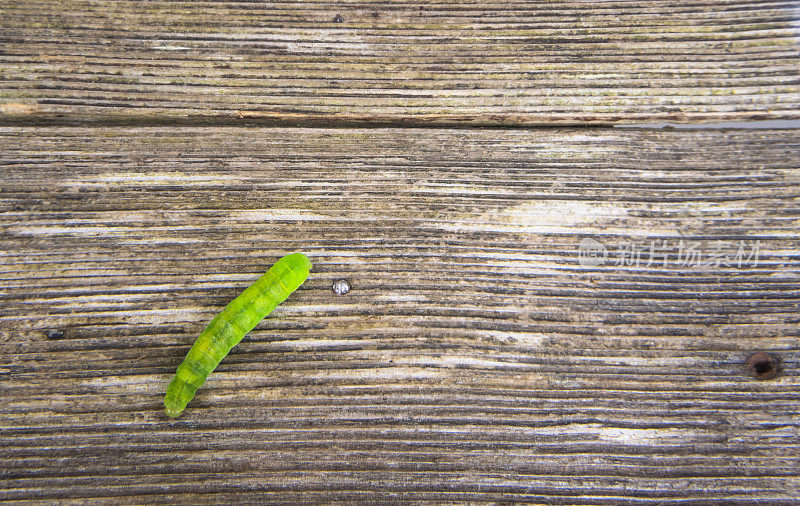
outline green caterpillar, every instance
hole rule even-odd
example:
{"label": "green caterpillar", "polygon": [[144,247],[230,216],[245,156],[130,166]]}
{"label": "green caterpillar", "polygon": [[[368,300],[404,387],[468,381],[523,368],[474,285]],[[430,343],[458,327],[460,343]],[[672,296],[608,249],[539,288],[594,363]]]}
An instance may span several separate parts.
{"label": "green caterpillar", "polygon": [[174,418],[179,416],[208,376],[235,345],[267,315],[272,311],[305,281],[311,269],[311,263],[308,257],[301,253],[292,253],[278,260],[269,270],[231,302],[215,317],[201,333],[183,361],[179,366],[167,390],[164,403],[167,416]]}

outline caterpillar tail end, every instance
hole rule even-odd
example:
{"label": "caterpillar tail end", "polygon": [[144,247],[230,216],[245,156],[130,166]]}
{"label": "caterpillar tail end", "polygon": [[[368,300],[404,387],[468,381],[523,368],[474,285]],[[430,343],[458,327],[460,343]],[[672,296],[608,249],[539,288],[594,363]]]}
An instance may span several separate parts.
{"label": "caterpillar tail end", "polygon": [[165,407],[165,412],[167,416],[171,418],[175,418],[179,417],[183,410],[180,410],[166,406]]}
{"label": "caterpillar tail end", "polygon": [[175,418],[179,417],[184,410],[186,405],[182,406],[177,402],[174,396],[168,394],[166,397],[164,402],[165,410],[166,415],[171,418]]}

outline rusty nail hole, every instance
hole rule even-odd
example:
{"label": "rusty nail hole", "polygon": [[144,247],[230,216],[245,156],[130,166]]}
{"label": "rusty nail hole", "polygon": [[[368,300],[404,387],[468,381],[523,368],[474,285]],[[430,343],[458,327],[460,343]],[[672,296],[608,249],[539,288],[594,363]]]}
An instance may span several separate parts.
{"label": "rusty nail hole", "polygon": [[759,352],[750,356],[747,361],[748,368],[750,375],[759,380],[766,380],[776,377],[780,371],[779,359],[772,355],[764,352]]}

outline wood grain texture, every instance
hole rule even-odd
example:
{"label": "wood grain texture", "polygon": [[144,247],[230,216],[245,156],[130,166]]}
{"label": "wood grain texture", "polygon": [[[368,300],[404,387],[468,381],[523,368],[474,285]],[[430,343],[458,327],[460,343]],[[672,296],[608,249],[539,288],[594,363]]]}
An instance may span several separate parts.
{"label": "wood grain texture", "polygon": [[666,120],[682,122],[797,118],[800,101],[800,13],[797,2],[771,0],[579,1],[395,2],[373,1],[234,2],[170,0],[139,2],[104,0],[1,0],[0,9],[0,113],[5,122],[60,121],[147,122],[171,120],[298,123],[315,122],[512,125],[573,124]]}
{"label": "wood grain texture", "polygon": [[[533,130],[200,128],[2,128],[0,160],[0,500],[99,500],[103,502],[386,501],[527,501],[554,504],[618,504],[798,503],[800,454],[798,197],[800,137],[799,131],[622,131],[618,129]],[[306,251],[315,265],[309,280],[232,351],[205,384],[182,419],[170,421],[160,406],[170,376],[207,320],[286,251]],[[614,245],[656,239],[675,245],[681,238],[707,252],[715,240],[760,242],[758,264],[699,267],[663,255],[650,265],[616,265]],[[756,350],[779,356],[784,372],[769,382],[747,376],[745,361]],[[601,266],[583,266],[578,260],[578,243],[589,237],[607,244],[611,254]],[[341,297],[330,290],[338,278],[347,278],[354,288]]]}

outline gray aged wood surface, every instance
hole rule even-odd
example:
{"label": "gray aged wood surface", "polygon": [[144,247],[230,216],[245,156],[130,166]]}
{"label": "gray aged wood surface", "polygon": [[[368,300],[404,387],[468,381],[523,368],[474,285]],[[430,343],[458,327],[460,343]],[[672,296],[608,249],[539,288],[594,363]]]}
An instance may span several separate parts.
{"label": "gray aged wood surface", "polygon": [[[481,501],[556,504],[800,504],[800,130],[686,130],[612,129],[611,123],[800,119],[800,3],[780,0],[462,2],[228,2],[73,0],[0,1],[0,501],[142,503]],[[279,257],[291,251],[305,251],[315,264],[308,282],[232,350],[177,421],[163,415],[163,396],[171,375],[206,322]],[[759,351],[772,356],[776,378],[755,379],[746,361]],[[331,289],[341,279],[352,285],[345,295]]]}
{"label": "gray aged wood surface", "polygon": [[[798,373],[798,147],[797,131],[644,131],[612,129],[474,130],[427,129],[57,128],[2,128],[2,228],[0,413],[2,500],[111,498],[122,502],[264,500],[527,500],[547,503],[660,504],[736,500],[796,505],[798,496]],[[307,252],[315,264],[310,280],[231,352],[176,422],[163,415],[163,396],[169,377],[204,324],[280,255],[293,249]],[[709,255],[716,245],[759,244],[758,261],[716,255],[711,266],[677,258],[680,240]],[[747,375],[745,359],[760,349],[783,359],[780,377],[762,382]],[[591,237],[609,247],[606,263],[588,267],[579,263],[578,242]],[[658,240],[655,261],[634,262],[616,248]],[[350,280],[352,291],[337,296],[330,287],[339,278]]]}
{"label": "gray aged wood surface", "polygon": [[205,2],[177,0],[138,2],[103,0],[0,0],[3,113],[17,120],[75,114],[83,121],[163,120],[167,118],[257,118],[277,122],[336,121],[503,124],[602,123],[664,119],[679,121],[796,118],[800,94],[798,2],[770,0],[584,1],[399,1]]}

